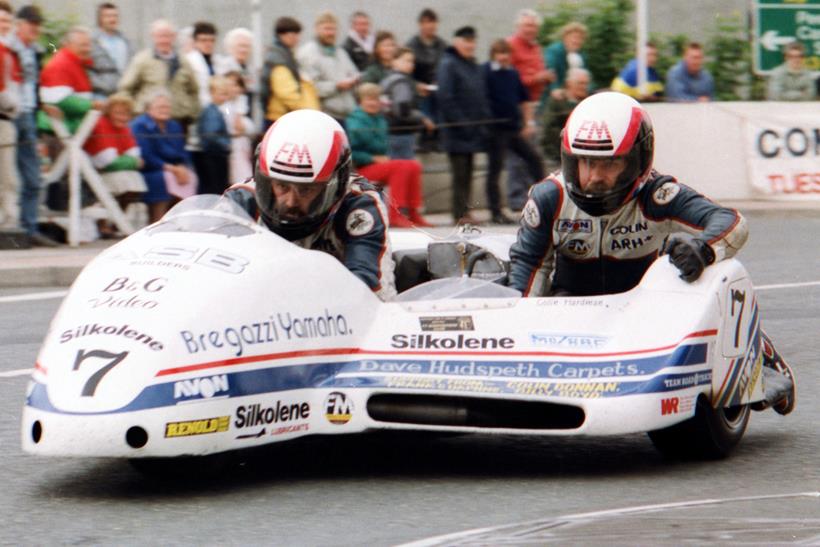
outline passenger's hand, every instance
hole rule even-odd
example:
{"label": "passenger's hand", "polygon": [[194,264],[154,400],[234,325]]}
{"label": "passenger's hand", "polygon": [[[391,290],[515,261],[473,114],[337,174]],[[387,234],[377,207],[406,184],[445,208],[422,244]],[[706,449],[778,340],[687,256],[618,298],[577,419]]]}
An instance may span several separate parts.
{"label": "passenger's hand", "polygon": [[698,279],[707,265],[715,262],[715,254],[711,247],[703,240],[687,233],[680,233],[667,236],[661,249],[661,254],[669,254],[670,262],[680,270],[680,277],[690,283]]}

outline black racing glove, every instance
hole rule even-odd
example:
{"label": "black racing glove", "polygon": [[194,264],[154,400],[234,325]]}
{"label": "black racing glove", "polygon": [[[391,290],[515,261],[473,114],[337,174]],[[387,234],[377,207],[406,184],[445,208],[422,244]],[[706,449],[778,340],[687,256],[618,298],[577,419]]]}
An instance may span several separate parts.
{"label": "black racing glove", "polygon": [[684,232],[667,236],[662,246],[660,254],[669,254],[670,262],[680,270],[680,278],[690,283],[698,279],[707,265],[713,264],[715,260],[715,255],[713,250],[705,241],[690,234]]}

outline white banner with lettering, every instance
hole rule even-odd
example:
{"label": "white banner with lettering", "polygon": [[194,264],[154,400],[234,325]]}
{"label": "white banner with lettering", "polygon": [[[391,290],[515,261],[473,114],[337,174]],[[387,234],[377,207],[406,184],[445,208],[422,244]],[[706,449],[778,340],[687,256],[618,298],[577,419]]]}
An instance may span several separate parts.
{"label": "white banner with lettering", "polygon": [[816,113],[817,103],[804,103],[813,107],[803,115],[751,116],[746,118],[746,146],[749,171],[749,179],[756,193],[772,199],[793,200],[820,200],[820,114]]}

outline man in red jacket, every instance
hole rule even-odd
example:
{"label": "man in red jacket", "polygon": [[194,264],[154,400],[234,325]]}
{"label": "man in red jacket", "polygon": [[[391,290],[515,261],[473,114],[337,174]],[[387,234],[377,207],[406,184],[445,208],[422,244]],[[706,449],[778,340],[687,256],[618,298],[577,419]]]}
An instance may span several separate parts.
{"label": "man in red jacket", "polygon": [[[22,79],[22,71],[16,54],[0,40],[0,229],[9,228],[16,228],[18,217],[17,201],[18,189],[18,179],[16,165],[16,130],[14,121],[18,114],[20,107]],[[5,13],[2,6],[0,4],[0,12]]]}
{"label": "man in red jacket", "polygon": [[[70,132],[74,133],[87,112],[93,108],[101,108],[102,101],[92,101],[92,87],[87,70],[91,65],[92,40],[90,30],[82,27],[74,27],[65,35],[65,45],[51,58],[42,71],[40,82],[40,98],[43,104],[43,110],[53,117],[62,117]],[[51,126],[43,115],[38,122],[39,129],[48,130]]]}

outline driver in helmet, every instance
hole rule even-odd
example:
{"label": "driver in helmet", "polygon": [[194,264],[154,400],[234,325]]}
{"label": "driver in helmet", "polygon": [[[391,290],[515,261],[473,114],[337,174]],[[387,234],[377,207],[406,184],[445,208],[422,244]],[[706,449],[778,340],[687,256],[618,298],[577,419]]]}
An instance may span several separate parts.
{"label": "driver in helmet", "polygon": [[[532,187],[528,201],[523,210],[517,240],[511,248],[510,284],[527,296],[583,296],[624,292],[634,288],[659,254],[667,254],[685,282],[695,282],[709,265],[735,255],[748,238],[746,221],[737,211],[720,206],[672,177],[653,171],[654,134],[648,114],[635,99],[621,93],[605,92],[590,96],[578,104],[568,119],[562,133],[561,154],[561,171]],[[790,413],[796,400],[792,371],[774,349],[769,339],[762,334],[764,365],[777,375],[766,384],[778,388],[769,403],[781,414]]]}
{"label": "driver in helmet", "polygon": [[351,175],[350,147],[344,129],[331,116],[315,110],[297,110],[284,115],[268,129],[257,151],[253,180],[233,185],[226,191],[226,195],[238,203],[261,224],[280,236],[304,248],[324,251],[334,256],[384,301],[395,296],[394,265],[387,236],[387,210],[376,189],[363,178]]}

